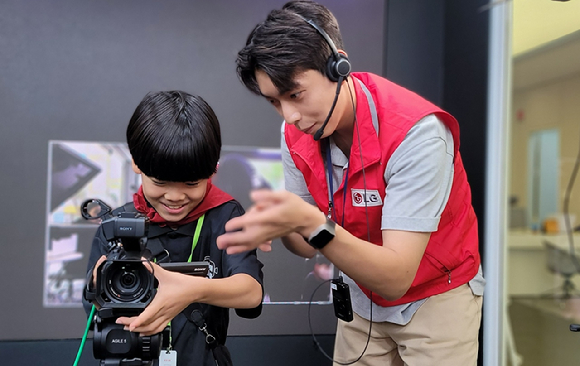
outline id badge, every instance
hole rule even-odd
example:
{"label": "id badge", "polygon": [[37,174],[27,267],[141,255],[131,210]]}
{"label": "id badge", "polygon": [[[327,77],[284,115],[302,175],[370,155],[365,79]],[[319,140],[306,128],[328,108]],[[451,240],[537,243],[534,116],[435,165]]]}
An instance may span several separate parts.
{"label": "id badge", "polygon": [[167,350],[162,350],[159,356],[159,366],[177,366],[177,353],[175,350],[165,351]]}

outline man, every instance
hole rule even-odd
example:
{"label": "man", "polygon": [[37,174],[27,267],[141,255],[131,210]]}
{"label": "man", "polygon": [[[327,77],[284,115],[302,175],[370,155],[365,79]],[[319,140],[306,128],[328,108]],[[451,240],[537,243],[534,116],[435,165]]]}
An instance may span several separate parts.
{"label": "man", "polygon": [[471,203],[471,194],[459,152],[459,130],[457,121],[449,114],[415,94],[381,77],[368,73],[350,73],[350,66],[336,19],[326,7],[310,1],[292,1],[274,11],[249,34],[246,45],[238,54],[237,71],[242,82],[251,91],[266,98],[286,121],[281,135],[286,191],[256,191],[252,193],[253,207],[245,214],[226,223],[227,233],[218,238],[218,246],[232,253],[253,249],[277,237],[295,254],[311,258],[318,251],[340,269],[350,287],[354,317],[352,322],[338,321],[334,358],[336,364],[355,361],[366,349],[358,365],[476,365],[484,281],[478,251],[477,221]]}

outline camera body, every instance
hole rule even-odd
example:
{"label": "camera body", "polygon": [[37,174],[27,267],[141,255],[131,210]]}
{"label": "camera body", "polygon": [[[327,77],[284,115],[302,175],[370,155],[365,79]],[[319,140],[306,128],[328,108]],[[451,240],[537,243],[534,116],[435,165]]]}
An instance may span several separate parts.
{"label": "camera body", "polygon": [[157,284],[155,277],[143,264],[143,259],[147,241],[148,223],[147,219],[130,212],[122,212],[117,215],[102,222],[101,226],[105,237],[109,243],[109,251],[106,259],[98,268],[96,274],[96,283],[94,301],[100,306],[99,315],[104,318],[124,316],[135,316],[142,312],[155,296]]}
{"label": "camera body", "polygon": [[146,249],[148,228],[148,219],[135,212],[122,212],[113,216],[111,208],[99,200],[91,199],[81,205],[81,213],[85,219],[100,219],[103,233],[108,243],[108,253],[104,262],[97,268],[95,281],[96,285],[91,291],[92,277],[88,282],[84,292],[85,299],[98,305],[98,310],[94,320],[95,325],[93,335],[93,354],[96,359],[101,359],[100,366],[117,365],[151,365],[153,361],[159,357],[164,341],[168,339],[167,329],[161,333],[146,337],[124,330],[122,325],[114,323],[119,316],[136,316],[142,312],[155,296],[158,283],[154,275],[144,266],[142,257],[147,257]]}
{"label": "camera body", "polygon": [[[108,250],[106,258],[96,270],[95,287],[91,289],[93,280],[91,271],[83,295],[85,299],[98,305],[98,311],[94,319],[93,352],[95,359],[101,359],[100,366],[134,366],[147,366],[159,358],[161,349],[169,347],[169,327],[160,333],[150,336],[143,336],[124,330],[123,326],[115,323],[116,319],[122,316],[130,317],[139,315],[150,303],[156,295],[158,283],[153,273],[148,270],[144,264],[152,256],[147,247],[147,239],[149,219],[137,212],[126,211],[117,213],[99,199],[90,199],[81,204],[81,215],[88,220],[100,220],[102,232],[108,243]],[[157,263],[164,269],[188,275],[206,277],[209,270],[209,262]]]}

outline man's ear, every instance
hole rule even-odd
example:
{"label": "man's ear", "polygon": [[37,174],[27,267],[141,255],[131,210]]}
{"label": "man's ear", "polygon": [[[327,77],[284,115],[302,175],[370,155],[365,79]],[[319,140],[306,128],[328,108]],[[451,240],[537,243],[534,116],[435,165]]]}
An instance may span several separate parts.
{"label": "man's ear", "polygon": [[133,170],[136,174],[140,174],[142,173],[141,171],[135,163],[133,159],[131,159],[132,164],[132,168]]}

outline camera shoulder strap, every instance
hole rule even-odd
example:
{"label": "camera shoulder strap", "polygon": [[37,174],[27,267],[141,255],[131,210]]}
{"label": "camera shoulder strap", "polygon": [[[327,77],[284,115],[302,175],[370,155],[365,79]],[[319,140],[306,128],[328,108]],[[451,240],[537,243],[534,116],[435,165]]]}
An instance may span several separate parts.
{"label": "camera shoulder strap", "polygon": [[207,324],[203,315],[197,304],[190,304],[186,310],[186,316],[190,321],[196,325],[201,332],[205,334],[205,342],[210,348],[214,348],[216,345],[216,340],[215,336],[209,333]]}

